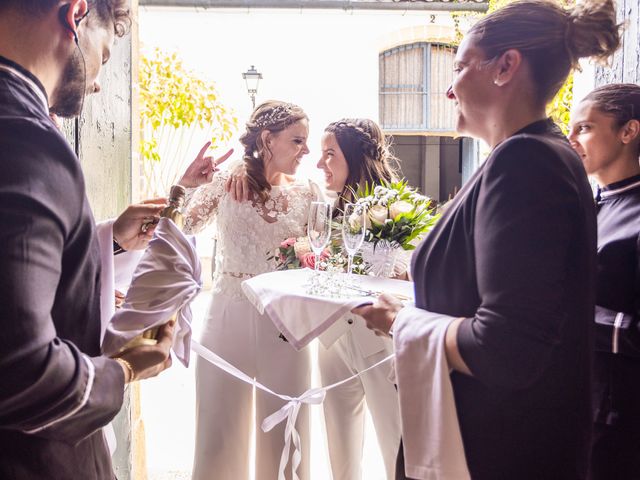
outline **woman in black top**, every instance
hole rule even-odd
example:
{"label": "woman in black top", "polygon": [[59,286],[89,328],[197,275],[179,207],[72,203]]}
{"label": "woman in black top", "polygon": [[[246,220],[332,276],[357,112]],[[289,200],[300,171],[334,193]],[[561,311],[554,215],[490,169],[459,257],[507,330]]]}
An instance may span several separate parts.
{"label": "woman in black top", "polygon": [[594,432],[590,478],[630,480],[640,478],[640,177],[640,86],[632,84],[615,84],[601,87],[588,94],[574,111],[569,139],[572,146],[581,157],[587,173],[597,182],[598,247],[595,351],[593,396],[594,420]]}
{"label": "woman in black top", "polygon": [[[567,11],[550,2],[531,0],[512,3],[482,19],[472,27],[458,49],[454,65],[456,76],[447,94],[457,104],[457,131],[483,140],[493,149],[489,157],[459,193],[413,256],[412,270],[415,281],[416,305],[422,314],[385,296],[371,306],[358,309],[372,328],[387,334],[393,324],[395,346],[404,346],[407,321],[419,315],[430,317],[429,311],[450,316],[444,343],[468,468],[473,480],[565,480],[586,478],[590,443],[590,337],[595,297],[596,223],[591,191],[580,160],[553,122],[546,118],[545,108],[580,57],[607,58],[620,44],[612,1],[587,0]],[[397,478],[443,478],[439,471],[428,477],[430,465],[413,464],[400,455]]]}

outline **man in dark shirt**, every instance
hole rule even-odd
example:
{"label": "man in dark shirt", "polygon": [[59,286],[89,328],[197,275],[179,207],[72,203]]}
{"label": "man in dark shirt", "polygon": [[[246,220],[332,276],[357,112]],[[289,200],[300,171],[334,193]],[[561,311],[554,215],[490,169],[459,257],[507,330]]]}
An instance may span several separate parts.
{"label": "man in dark shirt", "polygon": [[[93,216],[87,200],[83,176],[78,159],[49,117],[49,109],[63,116],[78,115],[85,94],[98,91],[97,74],[108,58],[115,35],[123,35],[129,18],[125,0],[0,0],[0,201],[0,479],[110,479],[114,477],[101,428],[120,410],[125,383],[155,375],[168,366],[173,329],[169,324],[162,329],[158,345],[134,348],[116,360],[100,356],[100,257]],[[116,236],[124,246],[136,244],[140,225],[127,215],[118,223]]]}

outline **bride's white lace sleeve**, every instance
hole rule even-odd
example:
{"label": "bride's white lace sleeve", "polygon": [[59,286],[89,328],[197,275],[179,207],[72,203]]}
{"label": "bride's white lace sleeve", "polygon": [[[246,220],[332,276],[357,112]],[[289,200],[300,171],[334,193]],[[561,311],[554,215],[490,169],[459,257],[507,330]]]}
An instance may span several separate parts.
{"label": "bride's white lace sleeve", "polygon": [[184,221],[183,231],[188,234],[197,234],[210,224],[215,218],[220,201],[226,193],[225,189],[225,185],[228,175],[225,171],[215,174],[212,182],[201,186],[196,189],[188,190],[185,208],[183,209]]}

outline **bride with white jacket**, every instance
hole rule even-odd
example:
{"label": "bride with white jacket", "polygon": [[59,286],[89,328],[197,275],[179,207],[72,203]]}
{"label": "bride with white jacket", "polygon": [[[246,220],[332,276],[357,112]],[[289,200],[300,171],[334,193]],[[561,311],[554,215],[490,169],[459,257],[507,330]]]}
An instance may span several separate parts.
{"label": "bride with white jacket", "polygon": [[[393,384],[388,378],[390,371],[390,363],[377,367],[349,382],[328,392],[323,404],[331,468],[334,480],[360,480],[362,476],[362,458],[364,439],[365,400],[372,418],[388,479],[393,479],[395,472],[395,464],[401,433],[397,393]],[[326,190],[339,193],[335,211],[340,211],[361,185],[397,180],[390,163],[395,160],[390,153],[383,133],[376,123],[367,119],[345,119],[328,125],[321,140],[322,156],[317,166],[325,172]],[[327,385],[340,381],[364,370],[393,353],[393,344],[390,339],[377,336],[352,314],[348,314],[331,327],[322,337],[319,349],[319,366],[323,384]],[[409,259],[402,258],[394,273],[404,274]]]}

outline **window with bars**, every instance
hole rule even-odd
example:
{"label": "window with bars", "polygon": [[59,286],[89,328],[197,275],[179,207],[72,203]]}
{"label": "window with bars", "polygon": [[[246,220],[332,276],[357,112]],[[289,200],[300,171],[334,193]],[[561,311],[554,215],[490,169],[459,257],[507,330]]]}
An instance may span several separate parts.
{"label": "window with bars", "polygon": [[382,52],[379,57],[380,84],[379,93],[380,120],[385,130],[420,132],[453,132],[455,127],[455,116],[454,103],[446,98],[446,91],[453,78],[453,64],[456,48],[449,45],[421,42],[398,47]]}

